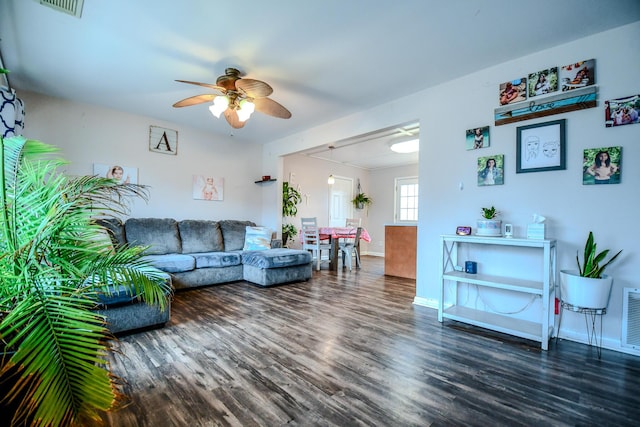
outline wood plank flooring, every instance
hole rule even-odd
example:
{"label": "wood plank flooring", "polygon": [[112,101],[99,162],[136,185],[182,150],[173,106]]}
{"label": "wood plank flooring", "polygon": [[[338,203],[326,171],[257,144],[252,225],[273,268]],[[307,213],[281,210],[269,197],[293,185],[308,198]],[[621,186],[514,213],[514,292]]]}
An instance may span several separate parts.
{"label": "wood plank flooring", "polygon": [[640,421],[640,357],[604,350],[600,361],[594,348],[564,340],[551,344],[549,352],[542,351],[537,343],[449,321],[439,324],[435,310],[411,304],[416,291],[414,280],[383,276],[383,258],[363,257],[362,270],[316,271],[311,281],[268,288],[240,282],[180,292],[175,295],[171,321],[166,327],[121,337],[112,359],[113,371],[125,381],[123,389],[130,399],[128,406],[103,416],[109,426],[503,426],[638,425]]}

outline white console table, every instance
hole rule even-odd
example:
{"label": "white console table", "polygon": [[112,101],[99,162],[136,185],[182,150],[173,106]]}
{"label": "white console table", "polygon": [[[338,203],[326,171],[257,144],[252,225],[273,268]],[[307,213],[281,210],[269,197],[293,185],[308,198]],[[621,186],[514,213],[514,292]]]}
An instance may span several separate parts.
{"label": "white console table", "polygon": [[[448,235],[442,235],[441,240],[441,258],[440,273],[441,281],[438,320],[450,319],[540,342],[543,350],[548,350],[548,342],[553,333],[555,318],[554,314],[556,278],[556,241],[513,238]],[[496,245],[509,248],[520,247],[533,249],[520,254],[530,262],[533,257],[537,257],[542,264],[542,280],[531,280],[500,275],[474,274],[464,273],[464,265],[458,265],[458,251],[463,245],[468,252],[489,250]],[[531,295],[541,299],[541,312],[536,315],[536,321],[519,319],[512,316],[473,308],[458,304],[458,286],[462,283],[478,286],[478,290],[485,288],[490,288]],[[453,286],[453,301],[445,302],[445,289],[448,283]]]}

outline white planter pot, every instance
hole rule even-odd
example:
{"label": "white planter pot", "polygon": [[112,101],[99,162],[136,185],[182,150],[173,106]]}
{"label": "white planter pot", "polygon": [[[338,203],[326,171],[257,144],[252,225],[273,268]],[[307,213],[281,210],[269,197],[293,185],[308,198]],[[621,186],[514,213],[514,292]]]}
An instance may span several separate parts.
{"label": "white planter pot", "polygon": [[502,221],[494,219],[477,219],[477,227],[476,234],[479,236],[502,236]]}
{"label": "white planter pot", "polygon": [[575,307],[597,309],[602,309],[607,307],[612,287],[613,279],[611,276],[605,275],[600,279],[594,278],[580,277],[578,270],[561,270],[561,297],[562,301],[572,305]]}

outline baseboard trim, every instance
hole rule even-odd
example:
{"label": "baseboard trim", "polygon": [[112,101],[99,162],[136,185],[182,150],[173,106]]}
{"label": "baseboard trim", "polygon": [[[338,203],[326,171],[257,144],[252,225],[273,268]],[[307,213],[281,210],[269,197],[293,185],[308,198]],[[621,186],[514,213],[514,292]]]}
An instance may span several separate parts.
{"label": "baseboard trim", "polygon": [[422,306],[438,310],[438,301],[434,299],[426,298],[415,296],[414,299],[413,304]]}

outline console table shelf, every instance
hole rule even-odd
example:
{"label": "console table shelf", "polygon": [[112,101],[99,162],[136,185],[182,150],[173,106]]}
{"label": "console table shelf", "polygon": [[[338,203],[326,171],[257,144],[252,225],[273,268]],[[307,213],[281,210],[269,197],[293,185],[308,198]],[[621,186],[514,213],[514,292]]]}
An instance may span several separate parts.
{"label": "console table shelf", "polygon": [[[441,237],[441,258],[440,273],[441,281],[438,320],[450,319],[540,342],[542,349],[547,350],[549,340],[553,333],[555,318],[554,314],[556,275],[556,241],[492,237],[445,235]],[[530,265],[541,259],[542,275],[541,280],[490,274],[469,274],[459,270],[458,261],[458,251],[460,246],[464,246],[467,251],[487,251],[497,247],[515,248],[519,247],[533,249],[517,254]],[[458,303],[458,284],[474,285],[479,289],[500,289],[512,294],[527,295],[541,300],[541,312],[534,315],[535,321],[520,319],[510,315],[496,313],[469,307]],[[445,289],[448,284],[453,284],[453,302],[445,302]]]}

